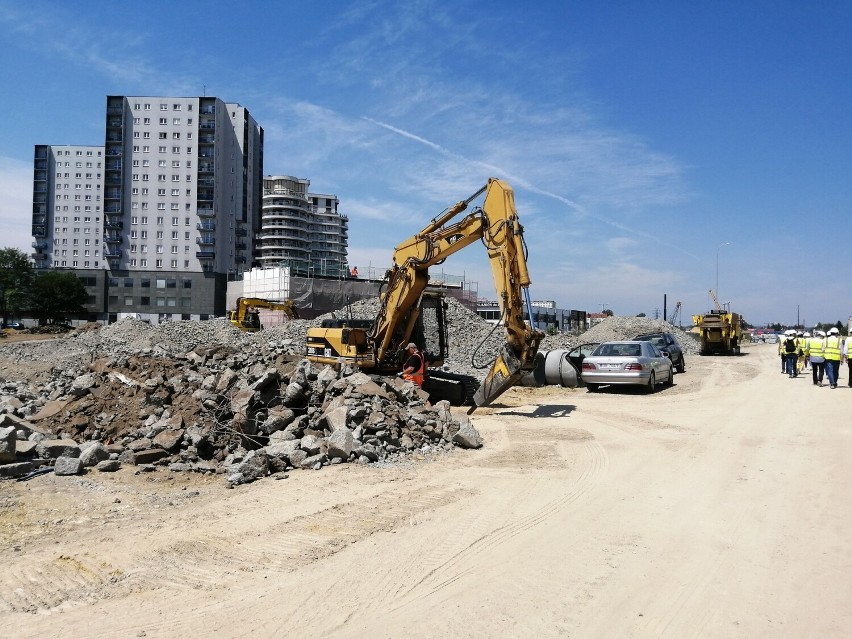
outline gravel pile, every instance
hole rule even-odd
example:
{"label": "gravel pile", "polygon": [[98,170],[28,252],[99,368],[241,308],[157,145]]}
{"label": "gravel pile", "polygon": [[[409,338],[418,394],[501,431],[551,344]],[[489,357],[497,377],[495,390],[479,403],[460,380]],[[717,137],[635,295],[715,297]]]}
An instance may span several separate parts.
{"label": "gravel pile", "polygon": [[540,350],[570,349],[581,344],[631,339],[639,334],[665,331],[673,334],[686,355],[699,355],[700,345],[695,336],[673,325],[666,321],[640,317],[620,316],[611,316],[600,322],[584,333],[576,337],[562,335],[548,336],[543,340]]}
{"label": "gravel pile", "polygon": [[[8,376],[15,377],[16,371],[26,378],[28,368],[39,362],[48,367],[87,364],[97,357],[119,354],[139,354],[162,356],[180,356],[201,344],[226,346],[254,356],[272,358],[281,354],[303,356],[307,328],[320,325],[322,320],[335,318],[374,319],[379,311],[379,300],[375,298],[357,302],[338,312],[324,315],[312,320],[294,320],[254,333],[244,333],[222,318],[200,322],[178,321],[154,325],[128,318],[102,328],[85,327],[69,334],[65,339],[25,344],[0,345],[0,359],[20,365],[18,370],[8,370]],[[505,338],[502,329],[487,322],[453,298],[448,296],[447,316],[451,354],[444,365],[446,369],[481,379],[500,350]],[[545,337],[539,350],[569,349],[583,343],[629,339],[642,332],[667,331],[674,333],[685,354],[699,354],[699,345],[694,336],[664,321],[637,317],[611,316],[579,336],[555,335]]]}

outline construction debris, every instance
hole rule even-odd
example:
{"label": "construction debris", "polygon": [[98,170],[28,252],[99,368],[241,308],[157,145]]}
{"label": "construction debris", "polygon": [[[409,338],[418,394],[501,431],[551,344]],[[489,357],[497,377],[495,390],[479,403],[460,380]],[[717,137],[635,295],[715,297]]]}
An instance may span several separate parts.
{"label": "construction debris", "polygon": [[[302,357],[306,330],[327,317],[310,321],[296,320],[254,334],[242,332],[225,320],[170,322],[154,326],[129,318],[108,326],[87,325],[63,338],[41,342],[8,344],[0,348],[0,477],[25,477],[49,465],[58,474],[76,475],[90,469],[109,473],[125,465],[143,472],[156,469],[223,474],[232,487],[290,469],[318,469],[330,464],[395,462],[412,453],[443,454],[455,448],[479,448],[483,440],[465,415],[454,415],[446,401],[430,407],[426,393],[403,379],[368,375],[354,369],[317,368]],[[452,299],[449,306],[451,355],[447,368],[480,377],[504,342],[501,332]],[[667,323],[612,317],[590,331],[607,331],[605,339],[622,339],[647,330],[673,330]],[[339,312],[339,317],[374,318],[379,301],[367,300]],[[549,336],[545,348],[563,348],[590,341],[584,337]]]}

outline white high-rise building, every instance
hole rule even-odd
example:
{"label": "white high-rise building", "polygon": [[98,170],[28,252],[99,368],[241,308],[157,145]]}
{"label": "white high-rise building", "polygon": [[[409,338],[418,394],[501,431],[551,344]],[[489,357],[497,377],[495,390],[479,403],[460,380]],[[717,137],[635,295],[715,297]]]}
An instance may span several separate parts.
{"label": "white high-rise building", "polygon": [[347,277],[348,217],[339,213],[339,199],[334,195],[309,193],[310,181],[306,179],[280,175],[263,177],[263,196],[261,228],[258,234],[257,260],[262,267],[280,266],[289,268],[292,275],[339,277]]}
{"label": "white high-rise building", "polygon": [[34,156],[34,175],[32,228],[34,252],[32,256],[38,268],[98,269],[104,267],[102,183],[104,171],[103,146],[58,146],[36,145]]}
{"label": "white high-rise building", "polygon": [[[263,173],[263,131],[244,107],[212,97],[149,97],[107,96],[104,147],[36,147],[33,220],[34,243],[52,248],[52,254],[36,253],[37,266],[93,270],[78,274],[90,288],[90,319],[114,319],[128,312],[157,321],[172,319],[196,319],[225,314],[225,283],[251,267],[254,233],[259,230]],[[71,176],[77,172],[74,155],[78,149],[102,154],[103,169],[92,172],[102,175],[98,217],[103,219],[98,258],[71,260],[72,254],[62,255],[63,240],[73,240],[75,226],[56,222],[55,206],[66,206],[55,197],[75,194],[77,181],[56,177],[67,169],[55,167],[57,150],[71,149]],[[68,193],[65,184],[76,185]],[[58,239],[60,254],[55,253]]]}

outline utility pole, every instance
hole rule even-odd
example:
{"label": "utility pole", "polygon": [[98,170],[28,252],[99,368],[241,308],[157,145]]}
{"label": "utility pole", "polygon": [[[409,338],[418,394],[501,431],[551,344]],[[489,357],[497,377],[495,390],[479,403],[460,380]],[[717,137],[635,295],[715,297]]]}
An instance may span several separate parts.
{"label": "utility pole", "polygon": [[601,310],[602,315],[604,311],[606,306],[609,303],[601,303],[600,302]]}

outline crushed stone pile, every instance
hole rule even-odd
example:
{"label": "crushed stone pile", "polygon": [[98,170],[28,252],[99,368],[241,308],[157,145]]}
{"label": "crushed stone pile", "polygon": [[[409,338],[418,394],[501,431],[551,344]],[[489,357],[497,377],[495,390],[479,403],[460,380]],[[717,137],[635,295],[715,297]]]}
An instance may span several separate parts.
{"label": "crushed stone pile", "polygon": [[57,474],[78,474],[88,467],[107,472],[129,463],[147,471],[163,467],[170,470],[226,474],[231,487],[293,468],[318,469],[330,464],[388,462],[414,452],[441,453],[456,447],[477,448],[482,445],[480,436],[465,415],[453,416],[447,402],[427,406],[427,395],[415,385],[397,378],[387,379],[348,369],[316,368],[307,360],[295,359],[282,353],[266,361],[232,347],[211,344],[171,358],[153,354],[115,355],[94,360],[83,370],[67,367],[47,383],[33,389],[24,382],[2,382],[0,392],[0,476],[13,477],[35,472],[38,467],[51,464]]}
{"label": "crushed stone pile", "polygon": [[658,332],[669,332],[674,335],[684,353],[688,355],[698,355],[700,350],[700,344],[693,334],[686,332],[664,320],[658,320],[642,317],[617,316],[613,315],[596,324],[587,331],[576,337],[563,335],[547,336],[542,342],[539,350],[571,349],[581,344],[632,339],[638,335],[645,333]]}
{"label": "crushed stone pile", "polygon": [[[0,345],[0,476],[18,476],[52,463],[56,472],[75,474],[90,466],[107,472],[129,463],[146,470],[164,467],[177,471],[227,473],[231,486],[290,468],[320,468],[331,463],[391,461],[414,451],[435,452],[482,445],[479,436],[466,417],[453,416],[446,402],[427,407],[425,394],[411,383],[350,370],[319,369],[303,358],[306,330],[330,318],[375,319],[380,301],[373,298],[312,320],[295,320],[255,333],[244,333],[224,319],[171,322],[155,325],[128,318],[105,327],[86,325],[58,340]],[[452,298],[448,298],[447,315],[451,354],[444,368],[481,379],[505,342],[503,329],[487,322]],[[583,343],[631,338],[640,333],[664,330],[674,333],[686,354],[698,354],[699,345],[693,336],[664,321],[613,315],[579,336],[554,335],[545,337],[540,350],[571,348]]]}

